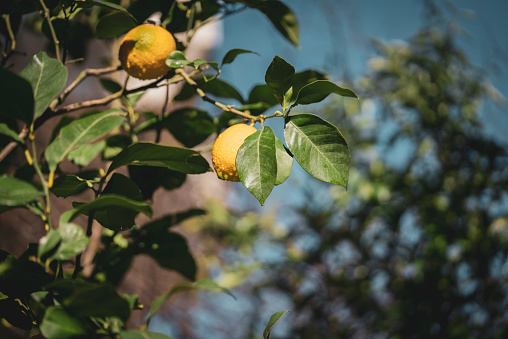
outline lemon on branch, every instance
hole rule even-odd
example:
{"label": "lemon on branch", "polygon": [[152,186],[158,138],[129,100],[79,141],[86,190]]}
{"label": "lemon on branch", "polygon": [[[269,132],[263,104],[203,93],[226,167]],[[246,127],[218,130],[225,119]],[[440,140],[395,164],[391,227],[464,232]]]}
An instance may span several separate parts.
{"label": "lemon on branch", "polygon": [[223,132],[219,134],[213,146],[212,153],[212,160],[213,166],[219,178],[225,180],[235,182],[240,181],[239,178],[235,163],[237,154],[240,147],[246,138],[257,131],[255,127],[241,123],[232,126],[228,128]]}
{"label": "lemon on branch", "polygon": [[122,66],[129,75],[142,80],[155,79],[166,74],[170,68],[166,64],[166,60],[171,52],[176,51],[176,44],[172,34],[163,27],[150,24],[142,24],[130,30],[124,37],[121,42],[119,50],[119,59]]}

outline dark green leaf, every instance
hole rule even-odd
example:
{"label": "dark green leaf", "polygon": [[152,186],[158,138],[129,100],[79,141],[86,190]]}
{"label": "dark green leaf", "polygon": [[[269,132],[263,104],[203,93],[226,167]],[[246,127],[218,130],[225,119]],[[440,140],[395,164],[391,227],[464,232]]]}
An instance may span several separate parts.
{"label": "dark green leaf", "polygon": [[88,187],[87,180],[81,178],[75,175],[70,174],[66,174],[58,177],[55,181],[50,191],[58,197],[62,197],[65,198],[82,192]]}
{"label": "dark green leaf", "polygon": [[24,141],[19,137],[17,132],[11,129],[10,129],[8,125],[4,123],[0,123],[0,134],[6,135],[7,136],[15,141],[20,142],[18,143],[23,143]]}
{"label": "dark green leaf", "polygon": [[289,117],[286,122],[284,133],[285,140],[289,149],[298,163],[302,166],[302,168],[314,177],[323,181],[340,185],[347,188],[347,184],[349,175],[350,155],[348,145],[337,127],[317,116],[312,114],[297,114]]}
{"label": "dark green leaf", "polygon": [[292,80],[293,86],[293,94],[292,101],[296,100],[296,98],[301,88],[313,82],[320,80],[327,80],[327,75],[317,71],[313,70],[306,70],[301,72],[295,73]]}
{"label": "dark green leaf", "polygon": [[276,137],[275,144],[276,148],[277,170],[277,175],[275,185],[279,185],[283,183],[290,175],[292,167],[293,162],[293,158],[288,153],[282,142]]}
{"label": "dark green leaf", "polygon": [[[46,273],[44,267],[35,262],[29,260],[24,256],[17,259],[11,256],[7,256],[4,261],[0,263],[0,292],[12,298],[23,298],[27,297],[32,293],[36,291],[40,291],[44,285],[52,281],[52,277]],[[38,253],[34,253],[35,256]]]}
{"label": "dark green leaf", "polygon": [[180,172],[190,174],[198,174],[212,171],[207,161],[197,152],[189,149],[177,147],[167,146],[152,143],[140,142],[130,146],[117,155],[114,159],[108,170],[109,173],[122,166],[128,165],[145,166],[165,167]]}
{"label": "dark green leaf", "polygon": [[0,67],[0,93],[0,114],[13,119],[18,119],[30,124],[33,119],[34,113],[34,100],[32,87],[28,81],[14,73],[2,67]]}
{"label": "dark green leaf", "polygon": [[46,149],[45,155],[50,171],[54,172],[57,166],[68,154],[72,150],[82,145],[95,140],[107,134],[121,125],[124,121],[123,111],[112,109],[107,111],[86,116],[72,122],[61,129],[60,134]]}
{"label": "dark green leaf", "polygon": [[223,98],[229,98],[234,99],[240,102],[240,103],[244,103],[244,100],[242,96],[234,87],[227,83],[219,79],[215,78],[205,82],[201,82],[197,85],[206,93]]}
{"label": "dark green leaf", "polygon": [[119,37],[133,28],[136,27],[137,23],[133,17],[127,12],[125,10],[121,11],[115,11],[107,14],[100,18],[96,28],[95,36],[100,39],[114,38]]}
{"label": "dark green leaf", "polygon": [[330,94],[334,93],[342,96],[351,97],[357,98],[356,94],[350,90],[345,88],[340,87],[333,83],[327,80],[318,80],[301,88],[299,92],[296,100],[293,106],[310,104],[319,102],[323,100]]}
{"label": "dark green leaf", "polygon": [[111,136],[106,139],[106,146],[103,153],[103,160],[111,160],[132,143],[131,137],[121,134],[116,134]]}
{"label": "dark green leaf", "polygon": [[[249,109],[252,115],[257,115],[261,114],[268,109],[278,104],[278,100],[276,99],[270,86],[266,84],[262,84],[254,87],[249,94],[248,104],[241,107],[238,109]],[[253,107],[245,107],[249,105],[257,105]]]}
{"label": "dark green leaf", "polygon": [[47,56],[45,52],[40,52],[34,56],[26,67],[20,72],[20,76],[26,79],[31,84],[34,100],[34,118],[36,118],[44,112],[54,97],[62,90],[66,83],[67,79],[67,68],[60,62]]}
{"label": "dark green leaf", "polygon": [[76,118],[65,115],[60,119],[54,128],[51,135],[50,139],[50,143],[59,136],[60,132],[62,128],[68,125],[73,121],[76,120],[74,119]]}
{"label": "dark green leaf", "polygon": [[175,294],[191,290],[201,290],[213,292],[220,292],[225,293],[236,299],[232,292],[227,289],[222,287],[215,282],[209,279],[205,278],[205,279],[195,282],[191,284],[185,283],[177,284],[169,291],[155,299],[152,304],[150,310],[146,323],[148,325],[151,319],[160,309],[165,301]]}
{"label": "dark green leaf", "polygon": [[6,176],[0,176],[0,205],[9,206],[18,206],[23,205],[43,196],[43,192],[41,191],[32,184],[28,182]]}
{"label": "dark green leaf", "polygon": [[81,227],[75,224],[71,223],[60,223],[59,227],[57,230],[60,236],[61,242],[58,248],[54,254],[53,254],[52,258],[59,260],[66,260],[71,258],[83,252],[88,245],[89,240],[84,231]]}
{"label": "dark green leaf", "polygon": [[141,330],[128,330],[124,331],[120,331],[120,339],[171,339],[171,337],[159,333]]}
{"label": "dark green leaf", "polygon": [[116,93],[122,90],[122,86],[117,82],[111,79],[107,78],[100,78],[99,80],[102,86],[110,93]]}
{"label": "dark green leaf", "polygon": [[167,168],[160,167],[140,166],[128,166],[130,177],[138,186],[143,196],[143,200],[151,199],[154,192],[160,187],[170,190],[180,187],[186,181],[187,174],[171,170]]}
{"label": "dark green leaf", "polygon": [[275,313],[271,316],[269,321],[265,328],[264,332],[263,333],[263,339],[268,339],[270,338],[270,334],[273,327],[280,318],[287,312],[289,312],[286,310],[284,311],[280,311]]}
{"label": "dark green leaf", "polygon": [[241,1],[249,6],[257,9],[265,14],[279,32],[289,41],[295,46],[299,46],[299,34],[298,23],[295,15],[285,4],[277,0],[272,1]]}
{"label": "dark green leaf", "polygon": [[75,164],[82,167],[89,165],[92,160],[100,153],[105,149],[106,145],[106,141],[102,140],[94,144],[84,144],[68,153],[68,159]]}
{"label": "dark green leaf", "polygon": [[73,317],[66,312],[61,307],[49,306],[46,310],[42,321],[40,325],[40,331],[46,338],[65,339],[69,338],[70,339],[86,335],[90,330],[89,325],[82,319]]}
{"label": "dark green leaf", "polygon": [[193,147],[201,143],[213,133],[215,132],[215,129],[212,118],[204,111],[193,108],[184,108],[173,112],[165,119],[163,121],[163,127],[167,128],[173,135],[180,142],[186,147]]}
{"label": "dark green leaf", "polygon": [[238,55],[248,53],[259,54],[257,53],[249,50],[241,49],[230,49],[225,55],[222,60],[221,67],[221,69],[223,65],[232,63]]}
{"label": "dark green leaf", "polygon": [[260,203],[262,206],[271,192],[275,184],[277,175],[277,165],[275,139],[275,135],[270,127],[264,127],[246,138],[239,150],[236,159],[236,166],[240,180],[243,184]]}
{"label": "dark green leaf", "polygon": [[292,78],[295,72],[294,67],[278,56],[275,56],[268,68],[265,75],[265,81],[268,86],[270,86],[275,97],[278,101],[284,111],[288,108],[291,101],[292,95]]}
{"label": "dark green leaf", "polygon": [[171,227],[178,224],[184,220],[193,217],[205,215],[207,211],[200,209],[191,209],[187,211],[180,213],[168,215],[144,225],[143,230],[144,233],[152,233],[165,232]]}
{"label": "dark green leaf", "polygon": [[61,241],[60,233],[56,230],[52,229],[48,231],[48,233],[39,240],[38,251],[38,257],[42,259],[44,257],[48,257],[48,254],[53,254],[57,249]]}
{"label": "dark green leaf", "polygon": [[23,305],[19,302],[13,298],[5,298],[0,300],[0,319],[4,319],[8,322],[13,326],[20,328],[24,330],[31,330],[33,323],[33,321],[28,309]]}

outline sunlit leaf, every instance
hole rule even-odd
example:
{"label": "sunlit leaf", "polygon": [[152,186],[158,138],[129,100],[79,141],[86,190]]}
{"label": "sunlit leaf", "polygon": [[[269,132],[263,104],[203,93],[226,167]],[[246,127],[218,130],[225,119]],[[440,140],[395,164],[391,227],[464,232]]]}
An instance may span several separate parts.
{"label": "sunlit leaf", "polygon": [[342,96],[349,97],[357,98],[356,94],[352,91],[348,89],[339,86],[327,80],[318,80],[301,88],[297,96],[297,98],[293,106],[299,105],[305,105],[319,102],[323,100],[330,94],[334,93]]}
{"label": "sunlit leaf", "polygon": [[68,159],[75,164],[82,167],[89,165],[92,160],[100,153],[104,150],[106,146],[106,142],[103,140],[93,144],[84,144],[68,153]]}
{"label": "sunlit leaf", "polygon": [[73,317],[60,307],[50,306],[46,309],[40,327],[41,333],[47,338],[70,339],[86,335],[91,330],[84,319]]}
{"label": "sunlit leaf", "polygon": [[120,339],[171,339],[171,337],[159,333],[141,330],[128,330],[124,331],[120,331]]}
{"label": "sunlit leaf", "polygon": [[284,311],[280,311],[275,313],[270,317],[269,321],[264,330],[263,335],[263,339],[268,339],[270,338],[270,334],[273,327],[283,315],[287,312],[289,312],[286,310]]}
{"label": "sunlit leaf", "polygon": [[284,133],[285,140],[289,149],[298,163],[302,166],[302,168],[314,177],[320,180],[340,185],[347,188],[349,174],[350,156],[348,145],[337,127],[317,116],[312,114],[298,114],[287,117]]}
{"label": "sunlit leaf", "polygon": [[276,151],[277,169],[277,175],[275,185],[279,185],[283,183],[290,175],[292,167],[293,161],[292,156],[288,154],[282,142],[277,138],[275,140]]}
{"label": "sunlit leaf", "polygon": [[241,49],[232,49],[228,51],[223,58],[221,64],[221,69],[223,65],[232,63],[236,58],[238,55],[248,53],[259,54],[257,53],[249,50]]}
{"label": "sunlit leaf", "polygon": [[85,234],[84,230],[79,226],[73,223],[61,223],[57,230],[59,234],[61,241],[59,246],[55,253],[53,254],[52,258],[60,260],[66,260],[71,258],[83,252],[89,243],[89,238]]}
{"label": "sunlit leaf", "polygon": [[270,127],[266,126],[246,138],[239,150],[236,159],[236,166],[240,180],[243,184],[260,203],[262,206],[271,192],[275,184],[277,175],[277,163],[276,154],[275,135]]}
{"label": "sunlit leaf", "polygon": [[23,141],[18,135],[18,133],[11,129],[10,129],[8,125],[4,123],[0,123],[0,134],[6,135],[7,136],[15,141],[20,142],[18,143],[23,143]]}

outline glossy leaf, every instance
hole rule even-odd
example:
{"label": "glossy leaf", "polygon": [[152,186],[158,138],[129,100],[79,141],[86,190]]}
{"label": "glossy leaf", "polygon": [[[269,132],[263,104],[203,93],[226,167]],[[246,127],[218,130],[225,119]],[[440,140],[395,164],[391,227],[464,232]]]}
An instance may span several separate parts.
{"label": "glossy leaf", "polygon": [[9,206],[18,206],[23,205],[43,196],[43,192],[30,183],[25,181],[9,177],[4,175],[5,176],[0,176],[0,205]]}
{"label": "glossy leaf", "polygon": [[39,52],[38,54],[34,55],[27,66],[20,72],[20,76],[26,79],[31,84],[34,100],[34,118],[36,118],[44,112],[54,97],[62,90],[66,83],[68,74],[66,68],[62,63],[55,59],[49,58],[45,52]]}
{"label": "glossy leaf", "polygon": [[243,184],[256,198],[262,206],[271,192],[275,184],[277,175],[277,165],[275,139],[275,134],[271,128],[266,126],[246,138],[241,147],[239,148],[236,160],[236,166],[240,180]]}
{"label": "glossy leaf", "polygon": [[192,63],[192,62],[186,59],[185,54],[181,51],[177,50],[169,54],[168,58],[166,61],[167,66],[171,67],[172,68],[181,68],[188,65]]}
{"label": "glossy leaf", "polygon": [[28,124],[33,120],[34,104],[33,91],[30,83],[22,77],[0,66],[0,77],[3,81],[0,81],[0,114],[9,118],[22,120]]}
{"label": "glossy leaf", "polygon": [[173,112],[166,118],[162,122],[164,128],[167,128],[173,135],[180,142],[186,147],[193,147],[201,143],[208,138],[211,134],[215,132],[215,127],[212,119],[206,111],[202,111],[194,108],[184,108]]}
{"label": "glossy leaf", "polygon": [[232,49],[228,51],[223,58],[221,64],[221,69],[223,65],[224,65],[232,63],[236,58],[239,55],[247,53],[259,54],[255,52],[249,50],[241,49]]}
{"label": "glossy leaf", "polygon": [[88,245],[89,240],[84,231],[81,227],[73,223],[61,223],[57,230],[59,234],[61,241],[59,246],[52,258],[60,260],[66,260],[71,258],[83,252]]}
{"label": "glossy leaf", "polygon": [[73,317],[60,307],[51,306],[46,309],[40,327],[40,331],[46,338],[67,339],[75,338],[77,337],[86,335],[90,330],[89,325],[82,319]]}
{"label": "glossy leaf", "polygon": [[[115,207],[120,207],[142,213],[148,216],[151,216],[152,212],[151,206],[149,204],[133,200],[120,195],[112,194],[107,194],[93,200],[89,202],[81,204],[76,204],[75,208],[66,214],[62,214],[63,220],[69,222],[81,214],[88,214],[92,211],[98,211]],[[112,222],[106,224],[114,224]]]}
{"label": "glossy leaf", "polygon": [[201,88],[205,93],[209,94],[223,98],[229,98],[234,99],[240,102],[240,103],[244,103],[244,100],[241,94],[232,86],[226,82],[216,78],[214,79],[199,83],[199,88]]}
{"label": "glossy leaf", "polygon": [[280,311],[275,313],[270,317],[269,321],[266,326],[263,333],[263,339],[268,339],[270,338],[270,334],[273,327],[283,315],[287,312],[289,312],[286,310],[284,311]]}
{"label": "glossy leaf", "polygon": [[293,83],[293,94],[292,101],[296,100],[296,98],[302,87],[319,80],[327,80],[327,75],[323,73],[313,70],[306,70],[294,74],[292,81]]}
{"label": "glossy leaf", "polygon": [[340,185],[347,188],[349,174],[350,156],[348,145],[337,127],[317,116],[312,114],[298,114],[287,117],[284,133],[284,137],[288,147],[296,160],[302,167],[306,171],[314,177],[320,180]]}
{"label": "glossy leaf", "polygon": [[299,105],[305,105],[319,102],[323,100],[330,94],[334,93],[342,96],[349,97],[357,98],[356,94],[352,91],[348,89],[339,86],[327,80],[318,80],[301,88],[293,106]]}
{"label": "glossy leaf", "polygon": [[265,75],[265,81],[268,86],[270,86],[275,97],[278,101],[284,111],[288,108],[291,101],[292,95],[292,78],[295,72],[295,68],[283,59],[278,56],[275,56],[268,68]]}
{"label": "glossy leaf", "polygon": [[145,166],[165,167],[180,172],[190,174],[197,174],[204,173],[211,170],[208,162],[197,152],[186,148],[167,146],[145,142],[140,142],[132,145],[121,152],[115,157],[108,170],[109,173],[122,166],[128,165]]}
{"label": "glossy leaf", "polygon": [[292,169],[293,161],[293,156],[289,155],[282,142],[277,138],[275,138],[276,153],[277,167],[277,174],[276,178],[275,185],[279,185],[283,183],[290,175]]}
{"label": "glossy leaf", "polygon": [[55,171],[58,164],[74,149],[82,145],[95,140],[107,134],[124,122],[123,111],[112,109],[107,111],[86,116],[72,122],[61,129],[60,134],[46,149],[45,156],[50,170]]}
{"label": "glossy leaf", "polygon": [[165,335],[160,333],[153,332],[141,330],[128,330],[126,331],[121,331],[119,335],[120,335],[120,339],[171,339],[171,337]]}
{"label": "glossy leaf", "polygon": [[18,133],[11,129],[10,129],[8,125],[4,123],[0,123],[0,134],[6,135],[7,136],[17,142],[21,143],[25,142],[18,136]]}
{"label": "glossy leaf", "polygon": [[222,287],[215,282],[207,278],[190,284],[186,283],[176,284],[171,290],[155,299],[152,304],[150,310],[146,323],[148,325],[151,319],[161,308],[165,301],[166,301],[172,296],[178,293],[193,290],[201,290],[213,292],[220,292],[225,293],[236,299],[233,293],[227,289]]}
{"label": "glossy leaf", "polygon": [[51,187],[51,191],[55,196],[64,198],[81,193],[88,187],[87,180],[84,179],[72,174],[68,174],[57,177],[54,182],[53,186]]}
{"label": "glossy leaf", "polygon": [[133,28],[137,26],[137,22],[135,20],[128,12],[124,11],[116,11],[109,13],[100,18],[96,28],[95,36],[100,39],[114,38],[119,37]]}
{"label": "glossy leaf", "polygon": [[68,153],[68,159],[75,164],[82,167],[89,165],[92,160],[100,153],[104,150],[106,146],[106,142],[103,140],[93,144],[84,144]]}
{"label": "glossy leaf", "polygon": [[52,253],[54,253],[58,247],[61,241],[60,233],[56,230],[52,229],[50,229],[46,235],[42,237],[39,241],[38,250],[37,254],[39,258],[47,257],[47,254]]}

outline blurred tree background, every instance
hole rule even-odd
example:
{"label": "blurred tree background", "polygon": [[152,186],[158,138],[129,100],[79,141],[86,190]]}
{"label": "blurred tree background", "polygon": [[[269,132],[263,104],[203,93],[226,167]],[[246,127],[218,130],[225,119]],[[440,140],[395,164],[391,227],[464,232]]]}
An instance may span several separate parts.
{"label": "blurred tree background", "polygon": [[[294,211],[294,221],[283,228],[271,215],[260,216],[253,212],[231,212],[217,203],[210,207],[210,214],[197,226],[204,239],[201,262],[208,265],[210,275],[225,287],[235,287],[242,303],[228,302],[229,296],[203,296],[200,311],[193,310],[193,317],[218,328],[213,337],[255,338],[263,320],[260,310],[275,304],[290,310],[274,329],[274,338],[508,338],[508,300],[506,295],[508,274],[508,159],[504,145],[487,136],[478,112],[487,100],[502,104],[502,96],[489,84],[485,71],[471,64],[459,45],[458,29],[434,2],[427,0],[425,25],[407,42],[388,43],[375,41],[377,54],[369,61],[370,72],[351,86],[359,92],[361,101],[352,103],[337,99],[326,106],[321,113],[348,132],[346,138],[354,153],[348,190],[312,182],[307,184],[305,203]],[[199,337],[199,326],[189,332],[176,325],[170,329],[171,334]],[[175,304],[172,319],[183,319],[180,311],[187,306]],[[227,315],[217,313],[217,302],[222,302],[221,308]],[[188,316],[184,322],[188,326],[193,320]]]}

